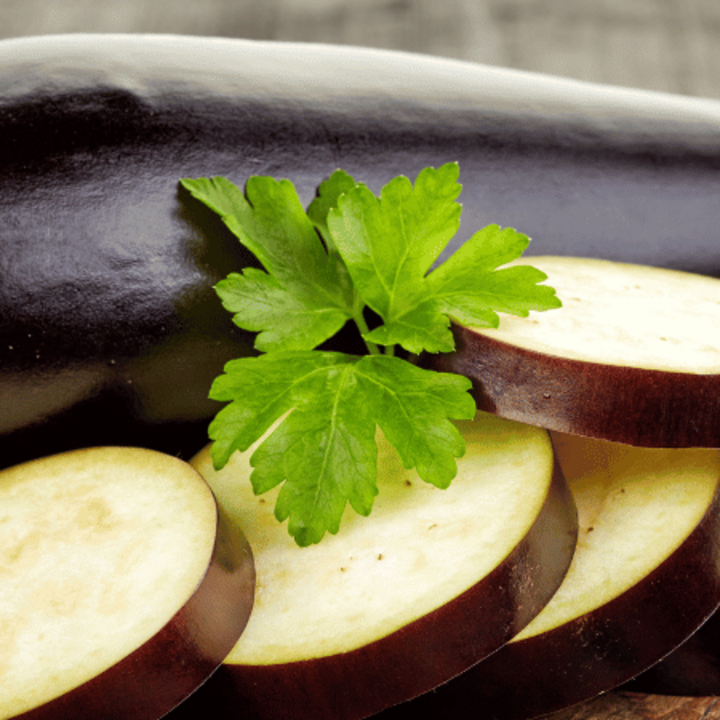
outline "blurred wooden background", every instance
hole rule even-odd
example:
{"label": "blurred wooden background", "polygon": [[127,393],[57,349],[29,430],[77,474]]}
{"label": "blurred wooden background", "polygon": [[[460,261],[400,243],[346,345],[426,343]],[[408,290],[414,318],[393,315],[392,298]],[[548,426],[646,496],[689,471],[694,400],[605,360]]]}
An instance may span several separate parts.
{"label": "blurred wooden background", "polygon": [[0,0],[0,37],[87,31],[173,33],[350,44],[409,50],[608,83],[710,97],[720,98],[720,0]]}

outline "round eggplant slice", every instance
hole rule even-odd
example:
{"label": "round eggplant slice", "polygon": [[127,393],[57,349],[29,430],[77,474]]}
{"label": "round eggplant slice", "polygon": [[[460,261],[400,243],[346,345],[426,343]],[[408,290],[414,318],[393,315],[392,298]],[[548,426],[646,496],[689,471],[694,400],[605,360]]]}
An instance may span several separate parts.
{"label": "round eggplant slice", "polygon": [[217,717],[234,717],[241,707],[252,718],[274,719],[303,718],[342,720],[365,717],[436,687],[497,649],[535,616],[556,590],[569,565],[576,538],[576,511],[556,466],[546,432],[481,413],[473,423],[459,423],[467,441],[467,453],[458,461],[459,473],[447,490],[432,488],[402,466],[394,450],[381,437],[379,461],[379,495],[368,519],[347,513],[339,533],[310,548],[298,548],[272,514],[273,497],[254,496],[249,482],[251,452],[236,453],[223,471],[214,472],[207,449],[193,461],[214,490],[222,507],[243,527],[255,554],[258,577],[256,606],[247,629],[208,687],[207,703],[223,701],[225,708]]}
{"label": "round eggplant slice", "polygon": [[696,631],[720,603],[720,576],[716,539],[720,530],[720,452],[713,449],[647,449],[565,435],[553,434],[558,459],[575,499],[579,516],[579,537],[573,561],[562,585],[543,611],[507,645],[466,673],[406,707],[393,719],[430,712],[443,720],[485,717],[500,720],[524,720],[565,708],[617,687],[660,660]]}
{"label": "round eggplant slice", "polygon": [[503,316],[496,330],[455,326],[456,350],[451,354],[428,357],[426,362],[436,368],[465,375],[472,379],[479,409],[552,430],[639,446],[663,448],[698,447],[720,447],[720,293],[720,280],[691,273],[600,260],[563,257],[538,257],[521,260],[546,272],[564,307],[523,317]]}
{"label": "round eggplant slice", "polygon": [[95,448],[70,452],[16,466],[0,473],[0,629],[0,717],[30,720],[104,720],[113,719],[154,720],[168,712],[210,677],[241,635],[253,604],[254,572],[251,551],[243,537],[218,518],[217,505],[208,486],[189,465],[176,458],[153,451],[133,448]]}

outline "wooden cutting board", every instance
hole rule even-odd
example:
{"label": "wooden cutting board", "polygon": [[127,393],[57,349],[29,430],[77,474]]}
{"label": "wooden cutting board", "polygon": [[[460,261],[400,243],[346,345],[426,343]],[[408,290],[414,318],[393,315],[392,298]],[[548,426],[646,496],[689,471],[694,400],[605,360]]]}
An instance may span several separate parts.
{"label": "wooden cutting board", "polygon": [[545,720],[720,720],[720,697],[678,697],[619,692],[612,692],[568,709],[546,716]]}

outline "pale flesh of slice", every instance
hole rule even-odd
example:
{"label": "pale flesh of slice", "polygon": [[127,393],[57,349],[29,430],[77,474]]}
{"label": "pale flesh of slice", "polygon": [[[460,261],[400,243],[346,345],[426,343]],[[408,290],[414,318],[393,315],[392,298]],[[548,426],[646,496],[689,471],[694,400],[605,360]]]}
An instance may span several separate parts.
{"label": "pale flesh of slice", "polygon": [[720,374],[720,280],[692,273],[596,259],[565,257],[528,257],[511,264],[532,265],[548,275],[547,283],[554,288],[563,304],[561,308],[524,317],[502,315],[498,329],[477,329],[487,336],[530,350],[595,363],[696,374]]}
{"label": "pale flesh of slice", "polygon": [[257,575],[255,608],[243,636],[228,657],[226,663],[275,664],[346,652],[389,634],[447,602],[472,586],[499,564],[522,539],[537,516],[548,492],[553,463],[545,433],[484,415],[474,423],[462,426],[468,443],[467,453],[459,462],[459,473],[447,490],[439,490],[422,481],[415,472],[404,470],[393,448],[381,436],[379,440],[379,493],[370,518],[361,518],[348,509],[339,533],[310,548],[299,548],[273,515],[274,493],[255,497],[249,481],[251,452],[235,454],[224,470],[213,472],[207,449],[192,462],[207,480],[222,506],[242,527],[253,549]]}
{"label": "pale flesh of slice", "polygon": [[578,507],[579,531],[575,555],[561,586],[542,611],[508,644],[437,692],[408,707],[408,711],[431,713],[440,720],[465,720],[485,711],[497,720],[523,720],[556,711],[614,688],[661,659],[695,631],[720,602],[720,570],[717,565],[716,538],[720,529],[720,451],[712,449],[671,449],[637,448],[616,443],[552,433],[558,459]]}
{"label": "pale flesh of slice", "polygon": [[274,495],[254,497],[249,482],[251,452],[236,454],[222,471],[214,472],[207,448],[193,461],[216,493],[219,503],[245,533],[253,547],[257,570],[257,601],[246,631],[215,676],[224,680],[230,708],[243,708],[256,719],[271,720],[358,720],[434,688],[496,650],[534,617],[557,589],[570,563],[578,525],[573,500],[556,466],[547,432],[482,413],[472,422],[458,424],[467,441],[467,452],[458,462],[458,475],[447,490],[436,489],[402,467],[393,448],[379,435],[379,494],[370,517],[364,518],[347,511],[337,535],[327,537],[318,545],[299,549],[272,514]]}
{"label": "pale flesh of slice", "polygon": [[514,642],[540,634],[592,612],[635,586],[677,550],[700,522],[712,503],[720,480],[720,452],[713,449],[647,449],[553,433],[553,440],[559,461],[575,499],[578,511],[579,533],[575,554],[567,574],[556,594],[539,615],[515,638]]}
{"label": "pale flesh of slice", "polygon": [[217,508],[210,489],[190,466],[175,458],[145,450],[125,448],[104,448],[72,452],[10,468],[0,473],[0,717],[11,717],[60,697],[121,661],[161,630],[186,603],[203,579],[213,553],[217,527]]}

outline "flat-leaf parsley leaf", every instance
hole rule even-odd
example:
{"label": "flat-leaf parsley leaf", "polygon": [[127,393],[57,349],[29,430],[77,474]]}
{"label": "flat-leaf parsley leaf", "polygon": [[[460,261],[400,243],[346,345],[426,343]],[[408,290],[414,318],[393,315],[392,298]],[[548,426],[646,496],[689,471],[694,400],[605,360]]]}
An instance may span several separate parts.
{"label": "flat-leaf parsley leaf", "polygon": [[[264,269],[246,268],[218,283],[215,290],[238,326],[257,333],[258,356],[230,361],[211,387],[210,398],[227,403],[210,425],[213,463],[221,469],[235,451],[244,451],[262,439],[251,456],[253,490],[259,494],[281,485],[274,513],[301,547],[319,542],[326,532],[337,533],[347,503],[360,515],[370,514],[376,493],[378,427],[396,449],[403,465],[436,487],[447,488],[457,472],[456,459],[464,454],[464,441],[451,420],[473,418],[475,410],[470,381],[462,376],[423,369],[394,354],[398,345],[409,353],[453,351],[450,321],[496,327],[499,311],[521,315],[561,306],[552,288],[540,284],[547,276],[530,266],[499,267],[520,256],[530,240],[515,230],[489,226],[475,233],[455,254],[433,270],[436,261],[460,226],[458,165],[453,163],[421,171],[414,185],[403,175],[385,184],[379,196],[340,169],[320,185],[317,195],[305,212],[290,181],[251,176],[244,192],[223,177],[180,181],[192,195],[219,214],[227,226],[258,259]],[[365,339],[368,355],[353,355],[315,349],[342,328],[351,319]]]}
{"label": "flat-leaf parsley leaf", "polygon": [[446,487],[457,472],[455,459],[465,451],[461,435],[447,418],[470,419],[475,415],[475,404],[468,391],[470,383],[465,377],[421,369],[399,358],[382,355],[353,356],[334,352],[308,351],[273,353],[231,361],[212,387],[211,398],[231,403],[221,410],[210,427],[214,463],[222,467],[235,450],[244,451],[290,410],[283,422],[260,444],[251,457],[253,489],[258,495],[284,482],[274,511],[279,521],[289,519],[289,531],[302,546],[320,541],[326,531],[336,533],[347,501],[360,515],[369,515],[376,492],[376,425],[397,449],[405,467],[416,467],[421,478],[439,487]]}
{"label": "flat-leaf parsley leaf", "polygon": [[248,180],[245,195],[235,186],[223,178],[187,180],[182,183],[194,195],[220,214],[227,226],[258,259],[266,271],[248,267],[240,273],[232,273],[215,287],[226,309],[234,313],[234,322],[245,330],[258,332],[256,347],[263,351],[311,349],[334,335],[353,314],[354,302],[353,289],[342,262],[336,254],[328,254],[311,221],[302,206],[292,182],[264,177],[253,177]]}
{"label": "flat-leaf parsley leaf", "polygon": [[501,230],[495,225],[476,233],[452,256],[432,272],[428,272],[459,227],[461,205],[456,200],[462,187],[457,183],[459,165],[452,163],[437,169],[427,168],[420,173],[414,187],[406,177],[395,178],[383,188],[380,197],[374,196],[365,186],[359,185],[338,198],[337,206],[328,212],[328,226],[360,296],[385,322],[365,336],[366,340],[387,346],[400,345],[411,353],[451,351],[454,346],[449,319],[484,327],[497,327],[497,310],[524,316],[531,310],[545,310],[561,306],[551,287],[537,285],[547,277],[541,272],[528,268],[496,271],[496,267],[520,256],[530,242],[527,237],[511,229]]}

